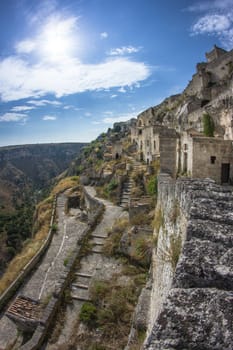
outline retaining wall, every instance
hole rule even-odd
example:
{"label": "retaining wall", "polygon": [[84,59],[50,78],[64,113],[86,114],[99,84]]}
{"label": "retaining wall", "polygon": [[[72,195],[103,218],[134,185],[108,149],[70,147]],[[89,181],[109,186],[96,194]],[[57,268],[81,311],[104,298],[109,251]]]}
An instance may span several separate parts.
{"label": "retaining wall", "polygon": [[46,238],[46,239],[43,244],[39,250],[27,264],[22,270],[17,277],[3,293],[0,297],[0,309],[2,309],[7,303],[22,283],[25,279],[26,276],[33,270],[44,254],[49,246],[52,239],[53,233],[52,226],[54,222],[55,216],[56,205],[57,197],[55,196],[53,203],[52,209],[52,213],[50,223],[50,229]]}

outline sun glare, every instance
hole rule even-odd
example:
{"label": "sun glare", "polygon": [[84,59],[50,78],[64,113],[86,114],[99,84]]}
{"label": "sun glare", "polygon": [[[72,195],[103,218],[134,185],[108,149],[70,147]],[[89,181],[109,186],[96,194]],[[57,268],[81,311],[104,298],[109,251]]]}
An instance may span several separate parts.
{"label": "sun glare", "polygon": [[72,57],[72,55],[77,44],[76,41],[77,37],[74,38],[74,34],[75,18],[68,18],[70,19],[62,20],[54,19],[49,21],[44,28],[43,32],[41,33],[41,37],[40,52],[43,58],[50,61],[59,61],[63,59]]}

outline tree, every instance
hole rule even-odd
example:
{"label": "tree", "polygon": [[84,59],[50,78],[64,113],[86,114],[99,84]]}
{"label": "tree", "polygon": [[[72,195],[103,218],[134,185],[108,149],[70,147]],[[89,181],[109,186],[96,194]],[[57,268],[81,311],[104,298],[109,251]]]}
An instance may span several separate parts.
{"label": "tree", "polygon": [[208,137],[212,137],[214,136],[214,132],[215,128],[214,123],[212,118],[208,113],[204,113],[203,116],[203,120],[202,118],[203,124],[203,129],[204,135]]}

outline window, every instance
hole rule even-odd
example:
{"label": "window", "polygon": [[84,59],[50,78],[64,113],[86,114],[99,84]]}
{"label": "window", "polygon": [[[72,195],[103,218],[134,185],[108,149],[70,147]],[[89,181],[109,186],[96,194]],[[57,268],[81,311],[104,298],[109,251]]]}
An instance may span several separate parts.
{"label": "window", "polygon": [[156,150],[156,141],[154,141],[154,150]]}
{"label": "window", "polygon": [[216,158],[216,156],[211,156],[210,158],[210,162],[211,164],[215,164]]}
{"label": "window", "polygon": [[184,144],[184,150],[187,151],[188,149],[188,145],[186,144]]}
{"label": "window", "polygon": [[149,147],[149,140],[147,140],[147,147]]}

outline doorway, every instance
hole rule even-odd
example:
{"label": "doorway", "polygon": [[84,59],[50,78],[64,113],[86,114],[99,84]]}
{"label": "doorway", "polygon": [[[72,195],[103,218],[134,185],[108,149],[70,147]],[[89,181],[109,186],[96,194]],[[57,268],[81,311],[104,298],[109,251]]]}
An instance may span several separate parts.
{"label": "doorway", "polygon": [[230,164],[228,163],[222,163],[221,166],[221,182],[222,184],[227,183],[229,182],[230,172]]}

